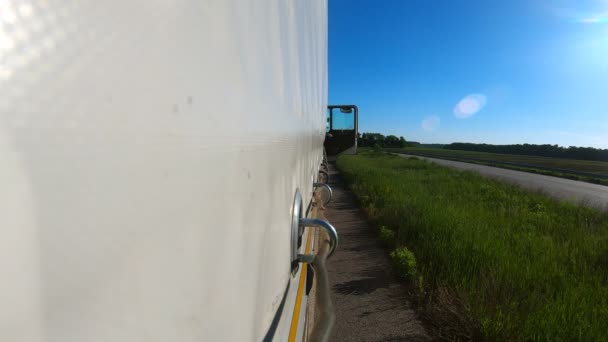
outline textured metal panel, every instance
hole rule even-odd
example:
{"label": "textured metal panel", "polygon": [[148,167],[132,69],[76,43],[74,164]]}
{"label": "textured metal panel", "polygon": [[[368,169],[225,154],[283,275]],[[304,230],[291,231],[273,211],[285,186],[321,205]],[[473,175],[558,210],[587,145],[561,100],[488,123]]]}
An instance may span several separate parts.
{"label": "textured metal panel", "polygon": [[290,207],[297,187],[308,203],[322,153],[327,87],[327,9],[325,0],[303,1],[290,0],[118,1],[0,1],[0,266],[0,341],[241,341],[261,339],[270,323],[290,278]]}

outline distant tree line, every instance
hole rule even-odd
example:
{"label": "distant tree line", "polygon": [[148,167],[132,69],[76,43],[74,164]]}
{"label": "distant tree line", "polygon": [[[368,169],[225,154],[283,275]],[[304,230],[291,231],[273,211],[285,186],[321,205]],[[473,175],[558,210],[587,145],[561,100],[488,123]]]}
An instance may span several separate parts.
{"label": "distant tree line", "polygon": [[502,145],[481,144],[471,143],[453,143],[444,146],[445,149],[484,152],[508,154],[525,155],[583,160],[602,161],[608,161],[608,149],[598,149],[590,147],[579,147],[571,146],[566,148],[556,145],[542,144],[544,145],[526,144]]}
{"label": "distant tree line", "polygon": [[424,148],[444,148],[445,144],[431,143],[425,143],[411,142],[407,142],[413,144],[413,146]]}
{"label": "distant tree line", "polygon": [[398,137],[394,135],[385,136],[379,133],[358,133],[358,146],[363,147],[390,147],[399,148],[408,146],[412,146],[419,143],[411,142],[407,142],[403,136]]}

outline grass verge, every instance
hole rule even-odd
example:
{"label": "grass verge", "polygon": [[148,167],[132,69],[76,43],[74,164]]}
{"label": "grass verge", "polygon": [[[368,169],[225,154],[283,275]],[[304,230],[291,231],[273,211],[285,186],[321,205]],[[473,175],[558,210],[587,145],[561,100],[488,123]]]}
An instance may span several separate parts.
{"label": "grass verge", "polygon": [[340,156],[337,164],[371,220],[378,227],[384,225],[394,229],[394,243],[397,248],[406,244],[413,255],[402,260],[414,260],[417,278],[423,290],[433,294],[449,293],[453,300],[465,307],[471,323],[488,340],[608,340],[608,214],[587,208],[559,202],[539,194],[484,178],[476,174],[446,168],[414,158],[408,159],[376,152],[368,152],[355,156]]}

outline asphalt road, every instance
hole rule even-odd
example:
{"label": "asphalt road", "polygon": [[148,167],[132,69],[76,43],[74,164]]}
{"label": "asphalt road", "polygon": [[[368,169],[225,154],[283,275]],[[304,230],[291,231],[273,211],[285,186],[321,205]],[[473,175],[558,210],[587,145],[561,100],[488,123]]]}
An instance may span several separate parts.
{"label": "asphalt road", "polygon": [[[437,164],[463,170],[473,171],[485,176],[521,186],[536,191],[540,191],[548,195],[557,199],[571,201],[581,204],[608,210],[608,186],[599,185],[595,184],[561,178],[524,172],[488,166],[427,157],[415,156],[420,159],[428,160]],[[411,155],[406,155],[398,154],[403,157],[415,157]]]}

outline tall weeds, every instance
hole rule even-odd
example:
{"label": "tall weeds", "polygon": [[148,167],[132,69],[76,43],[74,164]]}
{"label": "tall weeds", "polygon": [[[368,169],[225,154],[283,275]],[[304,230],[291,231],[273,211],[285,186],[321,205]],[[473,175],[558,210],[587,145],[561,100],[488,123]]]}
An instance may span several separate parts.
{"label": "tall weeds", "polygon": [[447,288],[469,307],[472,317],[485,337],[494,340],[514,339],[533,340],[608,340],[608,214],[567,203],[562,203],[541,195],[466,172],[445,168],[414,158],[408,159],[376,152],[344,157],[338,158],[338,166],[363,205],[371,220],[379,226],[385,225],[395,230],[395,246],[404,245],[415,254],[417,272],[427,290]]}

